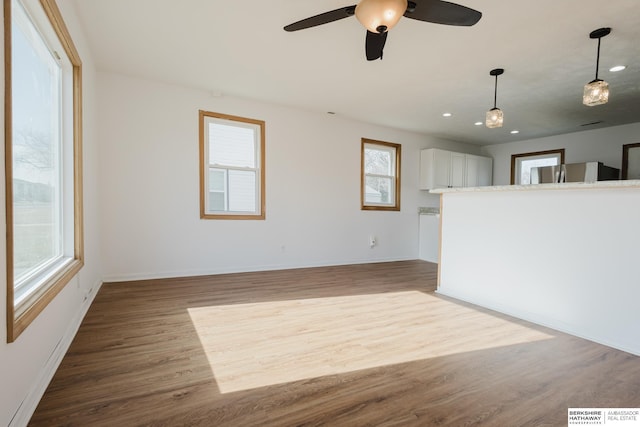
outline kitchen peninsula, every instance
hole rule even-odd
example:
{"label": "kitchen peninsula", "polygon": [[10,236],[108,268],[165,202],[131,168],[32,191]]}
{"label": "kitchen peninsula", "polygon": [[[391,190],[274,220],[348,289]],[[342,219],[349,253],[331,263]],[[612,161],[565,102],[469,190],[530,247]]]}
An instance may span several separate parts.
{"label": "kitchen peninsula", "polygon": [[573,183],[440,189],[430,191],[441,195],[441,237],[438,293],[511,315],[635,354],[640,355],[640,209],[640,180]]}

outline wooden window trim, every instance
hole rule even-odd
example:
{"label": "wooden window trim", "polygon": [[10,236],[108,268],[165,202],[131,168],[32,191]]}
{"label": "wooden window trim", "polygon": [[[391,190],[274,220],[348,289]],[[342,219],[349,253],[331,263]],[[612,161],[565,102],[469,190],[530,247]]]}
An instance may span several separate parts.
{"label": "wooden window trim", "polygon": [[634,143],[630,144],[627,144],[623,145],[623,152],[621,172],[621,179],[624,180],[628,179],[628,172],[629,166],[628,164],[629,160],[629,150],[633,148],[640,148],[640,143]]}
{"label": "wooden window trim", "polygon": [[[247,118],[225,114],[200,110],[199,113],[199,152],[200,166],[199,170],[200,192],[200,219],[207,219],[244,220],[264,220],[266,217],[265,206],[266,208],[265,177],[265,121]],[[205,156],[205,138],[205,117],[211,117],[226,120],[252,124],[260,126],[260,186],[259,190],[260,194],[260,214],[250,214],[246,215],[238,214],[214,214],[206,213],[205,192],[207,188],[206,172],[208,162]]]}
{"label": "wooden window trim", "polygon": [[515,185],[515,176],[516,162],[518,158],[538,156],[542,155],[555,154],[560,154],[561,164],[565,164],[565,150],[563,147],[562,149],[546,150],[542,151],[514,154],[511,157],[511,174],[510,181],[511,185]]}
{"label": "wooden window trim", "polygon": [[84,263],[83,214],[82,151],[82,62],[55,0],[40,0],[41,5],[72,65],[73,83],[73,126],[74,232],[74,258],[52,276],[44,287],[45,291],[17,316],[14,303],[13,228],[13,210],[12,99],[12,86],[11,65],[12,43],[11,0],[4,0],[5,93],[5,198],[6,222],[7,301],[7,343],[14,342],[18,337],[80,270]]}
{"label": "wooden window trim", "polygon": [[[384,211],[401,211],[401,144],[362,138],[361,141],[361,183],[360,188],[361,210]],[[395,149],[395,202],[393,206],[365,205],[365,169],[364,160],[365,146],[366,144],[379,145],[390,147]]]}

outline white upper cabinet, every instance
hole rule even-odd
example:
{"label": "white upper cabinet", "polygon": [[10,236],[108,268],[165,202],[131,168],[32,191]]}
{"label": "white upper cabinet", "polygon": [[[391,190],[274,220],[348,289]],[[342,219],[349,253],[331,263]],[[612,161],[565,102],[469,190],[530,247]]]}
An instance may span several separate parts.
{"label": "white upper cabinet", "polygon": [[420,179],[419,188],[425,190],[440,188],[465,187],[488,186],[492,184],[492,158],[460,153],[437,149],[426,149],[421,151],[420,163]]}
{"label": "white upper cabinet", "polygon": [[466,180],[467,186],[472,187],[478,186],[478,181],[479,181],[478,177],[480,165],[480,160],[479,162],[478,156],[470,156],[464,160],[466,160]]}
{"label": "white upper cabinet", "polygon": [[466,187],[466,155],[461,153],[451,152],[450,171],[450,176],[449,187]]}
{"label": "white upper cabinet", "polygon": [[488,186],[492,185],[492,159],[488,157],[477,156],[473,155],[466,155],[466,176],[465,187],[471,187]]}
{"label": "white upper cabinet", "polygon": [[421,150],[421,165],[426,164],[439,164],[443,167],[435,168],[429,168],[425,171],[422,166],[420,172],[421,180],[421,188],[429,183],[435,186],[434,188],[448,188],[450,181],[450,174],[451,152],[440,150],[434,150],[427,153],[428,150]]}
{"label": "white upper cabinet", "polygon": [[475,156],[471,156],[476,158],[479,164],[477,176],[477,184],[474,186],[492,186],[493,169],[492,171],[493,159],[489,157]]}

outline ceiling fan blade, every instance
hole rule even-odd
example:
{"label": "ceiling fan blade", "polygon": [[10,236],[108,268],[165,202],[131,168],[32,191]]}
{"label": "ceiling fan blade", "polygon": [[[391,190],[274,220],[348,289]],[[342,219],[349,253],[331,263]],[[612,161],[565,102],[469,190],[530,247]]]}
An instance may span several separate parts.
{"label": "ceiling fan blade", "polygon": [[371,61],[378,59],[382,59],[383,53],[383,49],[386,42],[388,32],[380,33],[374,33],[367,30],[365,46],[367,60]]}
{"label": "ceiling fan blade", "polygon": [[471,26],[477,23],[482,16],[482,13],[473,9],[457,4],[439,0],[413,0],[408,3],[415,3],[415,8],[409,7],[403,16],[409,18],[439,24],[459,26]]}
{"label": "ceiling fan blade", "polygon": [[346,18],[354,15],[356,6],[354,5],[334,10],[310,17],[285,26],[284,30],[289,32],[296,31],[320,25]]}

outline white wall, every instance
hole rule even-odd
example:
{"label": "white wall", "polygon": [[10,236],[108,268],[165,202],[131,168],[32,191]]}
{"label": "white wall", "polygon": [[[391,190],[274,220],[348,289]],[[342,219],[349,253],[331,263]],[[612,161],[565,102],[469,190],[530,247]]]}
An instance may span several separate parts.
{"label": "white wall", "polygon": [[499,144],[482,147],[482,154],[494,157],[494,185],[505,185],[510,184],[511,155],[515,154],[547,150],[565,148],[565,163],[572,163],[592,161],[599,161],[616,168],[621,168],[622,156],[622,145],[640,142],[640,123],[632,124],[542,138],[504,144]]}
{"label": "white wall", "polygon": [[[101,185],[103,250],[107,280],[179,276],[309,266],[414,259],[418,256],[418,206],[439,202],[434,196],[418,190],[419,149],[434,146],[477,153],[477,147],[426,138],[421,135],[353,121],[337,116],[303,111],[230,97],[213,97],[205,91],[163,84],[111,73],[99,73],[100,134],[102,181]],[[201,220],[199,216],[198,149],[198,109],[266,120],[266,221]],[[362,137],[402,144],[401,212],[360,211],[360,154]],[[378,237],[379,246],[369,249],[368,238],[372,234]]]}
{"label": "white wall", "polygon": [[[95,91],[95,73],[91,58],[73,8],[68,0],[59,0],[58,3],[70,32],[83,61],[84,125],[84,194],[85,266],[80,272],[19,337],[14,343],[6,344],[6,292],[0,291],[0,379],[0,426],[22,426],[26,424],[57,367],[101,282],[102,273],[100,257],[100,250],[97,166]],[[0,282],[3,290],[6,286],[6,250],[3,242],[0,246]],[[0,234],[5,236],[5,207],[0,210]],[[4,203],[4,181],[0,186],[0,200]],[[4,172],[0,179],[4,180]]]}
{"label": "white wall", "polygon": [[443,195],[441,260],[439,292],[457,298],[640,355],[640,320],[637,258],[640,229],[637,224],[640,210],[640,181],[637,188],[619,189],[540,190],[449,193]]}

